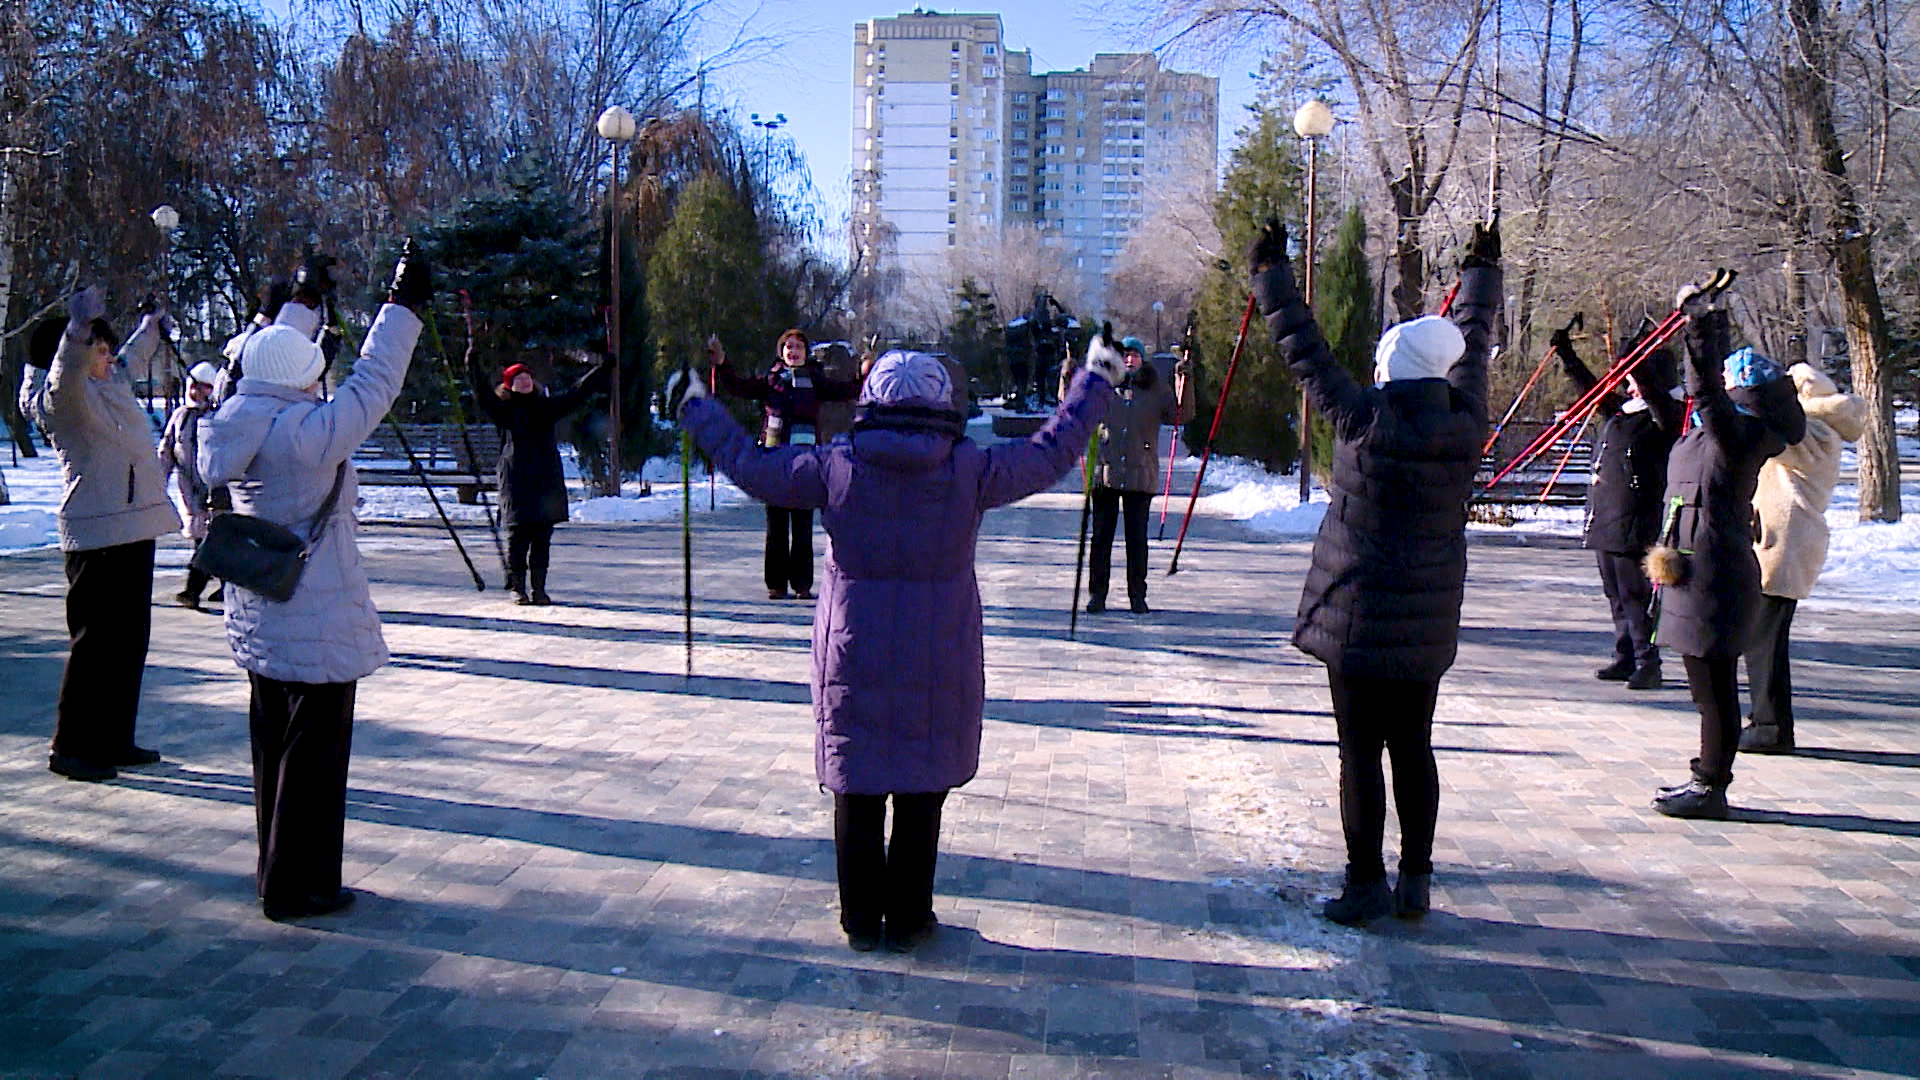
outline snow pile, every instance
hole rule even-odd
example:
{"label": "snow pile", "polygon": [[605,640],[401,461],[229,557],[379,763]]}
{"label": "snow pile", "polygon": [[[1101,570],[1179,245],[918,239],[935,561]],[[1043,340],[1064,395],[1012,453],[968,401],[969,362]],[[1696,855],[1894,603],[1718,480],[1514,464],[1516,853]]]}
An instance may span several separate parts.
{"label": "snow pile", "polygon": [[58,542],[56,514],[45,509],[22,506],[0,506],[0,551],[26,549],[42,547]]}
{"label": "snow pile", "polygon": [[[1860,522],[1857,484],[1843,483],[1837,487],[1826,516],[1831,532],[1829,553],[1810,603],[1849,607],[1892,607],[1909,609],[1920,604],[1920,479],[1908,464],[1902,475],[1902,520],[1894,524]],[[1899,455],[1909,463],[1920,454],[1920,439],[1898,438]],[[1842,476],[1857,476],[1856,450],[1851,445],[1842,452]]]}
{"label": "snow pile", "polygon": [[[1259,465],[1239,458],[1214,458],[1209,464],[1207,474],[1208,487],[1221,486],[1222,490],[1203,496],[1199,504],[1206,510],[1244,523],[1249,530],[1266,536],[1309,536],[1316,533],[1328,507],[1328,493],[1316,484],[1306,505],[1300,504],[1297,475],[1273,475]],[[1175,464],[1179,470],[1199,469],[1199,459],[1187,456]]]}
{"label": "snow pile", "polygon": [[[56,511],[63,497],[64,481],[57,459],[52,450],[42,449],[39,457],[19,459],[18,465],[4,468],[4,480],[12,504],[0,507],[0,553],[46,547],[58,543]],[[0,461],[10,460],[0,455]]]}
{"label": "snow pile", "polygon": [[[682,501],[681,484],[653,483],[650,496],[596,497],[574,505],[572,514],[575,521],[599,523],[641,523],[678,518]],[[696,479],[692,485],[691,504],[695,514],[713,508],[726,508],[752,501],[732,483],[720,482],[710,490],[707,483]]]}

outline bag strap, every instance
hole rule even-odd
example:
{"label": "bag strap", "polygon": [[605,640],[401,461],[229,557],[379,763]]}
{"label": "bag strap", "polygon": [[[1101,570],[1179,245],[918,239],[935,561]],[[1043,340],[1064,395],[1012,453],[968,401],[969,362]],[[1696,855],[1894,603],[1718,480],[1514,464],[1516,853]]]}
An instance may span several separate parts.
{"label": "bag strap", "polygon": [[302,558],[310,554],[323,534],[321,531],[336,505],[344,483],[348,462],[343,460],[336,473],[336,478],[328,495],[308,524],[308,540],[302,550]]}

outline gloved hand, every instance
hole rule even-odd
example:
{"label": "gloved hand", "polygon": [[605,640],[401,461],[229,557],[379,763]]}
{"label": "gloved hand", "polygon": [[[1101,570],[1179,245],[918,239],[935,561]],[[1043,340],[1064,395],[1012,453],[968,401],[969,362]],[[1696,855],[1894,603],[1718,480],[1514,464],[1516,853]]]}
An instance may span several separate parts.
{"label": "gloved hand", "polygon": [[709,396],[708,388],[697,371],[690,367],[684,372],[676,372],[669,377],[667,388],[668,414],[676,418],[681,416],[687,402]]}
{"label": "gloved hand", "polygon": [[705,345],[708,361],[714,366],[727,366],[728,360],[723,345],[716,335],[710,335]]}
{"label": "gloved hand", "polygon": [[293,297],[293,290],[291,284],[282,279],[274,279],[268,283],[261,297],[259,315],[266,324],[271,324],[278,316],[280,311]]}
{"label": "gloved hand", "polygon": [[1184,356],[1173,364],[1173,374],[1176,379],[1185,379],[1189,377],[1194,363],[1189,356]]}
{"label": "gloved hand", "polygon": [[1088,371],[1104,379],[1110,386],[1119,387],[1126,375],[1125,358],[1114,339],[1111,323],[1103,323],[1101,331],[1089,341],[1085,364]]}
{"label": "gloved hand", "polygon": [[1499,228],[1499,215],[1496,211],[1491,221],[1483,225],[1475,223],[1463,264],[1463,268],[1498,268],[1502,253],[1501,235]]}
{"label": "gloved hand", "polygon": [[1250,282],[1258,314],[1265,317],[1301,302],[1290,259],[1287,254],[1287,234],[1283,224],[1271,217],[1248,250],[1249,265],[1252,269]]}
{"label": "gloved hand", "polygon": [[102,287],[96,284],[76,292],[68,298],[68,332],[77,337],[91,337],[91,322],[106,315],[106,304]]}
{"label": "gloved hand", "polygon": [[1288,259],[1286,229],[1276,217],[1270,217],[1249,245],[1246,254],[1249,270],[1256,274],[1275,263],[1284,262]]}
{"label": "gloved hand", "polygon": [[1564,366],[1571,367],[1578,363],[1570,333],[1566,328],[1562,327],[1554,331],[1550,339],[1550,345]]}
{"label": "gloved hand", "polygon": [[1690,282],[1681,286],[1676,293],[1674,306],[1690,318],[1698,318],[1714,310],[1717,295],[1710,293],[1704,285],[1694,282]]}
{"label": "gloved hand", "polygon": [[431,302],[433,294],[433,281],[430,263],[410,236],[404,243],[401,256],[396,264],[388,286],[388,302],[408,308],[418,314],[424,313]]}
{"label": "gloved hand", "polygon": [[324,254],[312,254],[295,274],[294,295],[305,306],[318,307],[321,300],[335,292],[336,284],[330,272],[338,260],[332,256]]}

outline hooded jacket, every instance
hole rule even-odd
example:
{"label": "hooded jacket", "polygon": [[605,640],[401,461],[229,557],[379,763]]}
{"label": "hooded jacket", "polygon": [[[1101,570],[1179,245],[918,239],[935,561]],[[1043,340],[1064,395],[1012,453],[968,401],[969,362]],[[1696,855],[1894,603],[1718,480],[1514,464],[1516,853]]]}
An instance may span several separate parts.
{"label": "hooded jacket", "polygon": [[555,430],[559,421],[579,409],[611,380],[611,367],[603,362],[587,373],[570,391],[550,396],[537,388],[532,394],[509,393],[503,399],[471,363],[468,370],[476,400],[502,435],[496,473],[501,525],[511,528],[522,525],[552,525],[570,518],[565,478]]}
{"label": "hooded jacket", "polygon": [[176,474],[176,488],[188,512],[184,534],[196,543],[205,538],[210,520],[210,489],[200,478],[198,455],[198,421],[211,412],[211,406],[188,401],[177,407],[163,430],[157,453],[163,476]]}
{"label": "hooded jacket", "polygon": [[1487,365],[1503,299],[1503,276],[1497,266],[1465,269],[1451,317],[1463,335],[1466,350],[1442,378],[1395,379],[1379,387],[1361,387],[1333,358],[1315,323],[1276,326],[1286,308],[1268,317],[1283,358],[1310,394],[1314,409],[1332,425],[1335,437],[1330,507],[1318,530],[1294,628],[1294,645],[1346,676],[1437,681],[1455,660],[1467,562],[1465,534],[1467,508],[1488,424]]}
{"label": "hooded jacket", "polygon": [[1829,377],[1804,362],[1788,369],[1806,420],[1805,437],[1768,460],[1760,469],[1754,500],[1760,533],[1754,547],[1760,568],[1762,593],[1797,600],[1810,596],[1825,561],[1831,532],[1824,516],[1837,482],[1844,443],[1858,441],[1865,429],[1867,406],[1861,397],[1840,391]]}
{"label": "hooded jacket", "polygon": [[1757,387],[1728,392],[1721,364],[1730,351],[1731,327],[1725,311],[1712,311],[1690,320],[1686,326],[1687,384],[1699,420],[1676,444],[1669,460],[1666,502],[1671,514],[1672,545],[1686,560],[1679,580],[1664,586],[1658,641],[1685,656],[1720,658],[1741,655],[1749,639],[1761,596],[1759,564],[1754,551],[1754,498],[1761,465],[1805,435],[1805,417],[1789,379],[1781,378]]}
{"label": "hooded jacket", "polygon": [[[1601,399],[1596,409],[1604,418],[1587,499],[1583,546],[1590,550],[1638,557],[1657,541],[1663,515],[1662,504],[1669,455],[1681,430],[1685,407],[1654,374],[1655,365],[1650,359],[1636,370],[1647,396],[1634,400],[1619,392],[1610,392]],[[1560,350],[1563,370],[1583,395],[1599,382],[1577,356],[1564,348]]]}
{"label": "hooded jacket", "polygon": [[351,373],[329,400],[303,390],[243,377],[234,396],[200,424],[199,462],[203,480],[211,485],[229,485],[235,511],[275,522],[303,535],[344,467],[340,493],[330,517],[318,525],[317,541],[294,595],[282,604],[228,583],[224,624],[237,665],[248,671],[278,681],[319,684],[354,682],[384,665],[388,655],[355,538],[357,479],[350,457],[387,413],[399,394],[422,323],[407,307],[387,303],[378,313]]}
{"label": "hooded jacket", "polygon": [[815,752],[818,781],[837,794],[943,791],[967,782],[977,772],[984,701],[982,612],[975,571],[976,542],[982,513],[1052,486],[1071,468],[1111,398],[1104,378],[1084,373],[1054,416],[1028,440],[980,447],[952,419],[873,424],[859,421],[851,434],[824,446],[759,447],[711,398],[689,401],[682,418],[698,445],[742,490],[772,505],[819,509],[830,544],[813,626],[811,686],[816,729]]}
{"label": "hooded jacket", "polygon": [[[1180,396],[1149,359],[1128,374],[1120,387],[1113,388],[1105,418],[1099,426],[1100,442],[1095,472],[1095,486],[1126,492],[1153,493],[1161,488],[1158,448],[1161,425],[1187,423],[1195,412],[1194,381],[1187,379]],[[1075,375],[1084,365],[1084,357],[1075,357],[1063,370],[1061,380],[1062,400]]]}
{"label": "hooded jacket", "polygon": [[113,364],[106,379],[93,379],[88,371],[89,333],[76,337],[70,329],[61,339],[44,383],[25,411],[50,435],[63,471],[64,489],[57,516],[60,545],[64,551],[94,550],[153,539],[182,527],[179,517],[165,492],[164,476],[156,453],[152,421],[135,397],[122,365]]}

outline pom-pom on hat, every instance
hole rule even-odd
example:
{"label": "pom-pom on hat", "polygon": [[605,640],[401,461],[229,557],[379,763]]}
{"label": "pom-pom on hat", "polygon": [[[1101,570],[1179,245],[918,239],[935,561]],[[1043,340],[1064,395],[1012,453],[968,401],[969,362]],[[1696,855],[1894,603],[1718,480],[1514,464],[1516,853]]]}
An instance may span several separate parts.
{"label": "pom-pom on hat", "polygon": [[288,325],[275,325],[263,328],[248,339],[242,351],[242,374],[246,378],[304,390],[318,382],[325,365],[325,360],[320,347],[299,330]]}
{"label": "pom-pom on hat", "polygon": [[919,406],[940,409],[951,408],[952,383],[945,367],[937,357],[921,352],[894,350],[881,356],[868,374],[859,399],[860,404],[887,406]]}
{"label": "pom-pom on hat", "polygon": [[1375,384],[1382,385],[1394,380],[1444,377],[1453,364],[1464,355],[1466,345],[1461,331],[1451,320],[1438,316],[1424,316],[1393,326],[1383,335],[1375,350]]}

